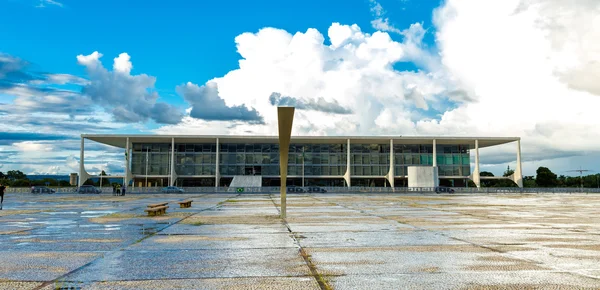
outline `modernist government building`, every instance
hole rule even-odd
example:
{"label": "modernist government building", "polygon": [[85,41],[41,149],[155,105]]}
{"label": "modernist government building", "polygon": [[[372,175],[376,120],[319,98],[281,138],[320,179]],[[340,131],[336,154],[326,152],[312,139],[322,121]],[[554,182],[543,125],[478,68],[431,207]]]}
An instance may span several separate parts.
{"label": "modernist government building", "polygon": [[[470,179],[479,187],[480,183],[479,168],[479,148],[515,142],[515,158],[517,162],[514,175],[509,178],[522,187],[520,148],[520,138],[462,137],[406,137],[402,136],[370,137],[292,137],[289,152],[287,185],[304,186],[401,187],[432,184],[418,182],[419,176],[413,173],[428,176],[437,185],[464,187]],[[79,185],[92,177],[85,171],[85,139],[124,149],[125,182],[134,187],[175,185],[180,186],[229,186],[235,176],[261,176],[263,186],[280,186],[278,136],[203,136],[185,135],[181,136],[155,135],[91,135],[83,134],[81,138]]]}

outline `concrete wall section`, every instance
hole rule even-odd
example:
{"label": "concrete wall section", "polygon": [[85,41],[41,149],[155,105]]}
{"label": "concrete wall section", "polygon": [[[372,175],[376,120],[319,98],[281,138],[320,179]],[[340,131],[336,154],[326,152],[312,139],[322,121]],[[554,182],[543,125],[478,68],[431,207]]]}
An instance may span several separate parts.
{"label": "concrete wall section", "polygon": [[408,178],[408,187],[435,187],[439,186],[438,167],[426,166],[410,166],[407,168]]}

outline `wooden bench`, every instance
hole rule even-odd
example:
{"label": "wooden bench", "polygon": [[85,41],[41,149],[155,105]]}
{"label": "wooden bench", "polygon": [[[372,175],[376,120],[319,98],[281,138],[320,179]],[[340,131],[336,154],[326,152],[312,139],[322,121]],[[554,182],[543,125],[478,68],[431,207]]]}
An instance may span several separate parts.
{"label": "wooden bench", "polygon": [[151,216],[162,215],[166,213],[166,209],[169,207],[165,205],[163,206],[151,207],[145,210],[145,212],[148,212],[148,216]]}
{"label": "wooden bench", "polygon": [[191,207],[191,204],[193,200],[183,200],[185,201],[177,202],[180,206],[180,208],[187,208]]}
{"label": "wooden bench", "polygon": [[160,203],[148,205],[147,207],[150,208],[158,207],[163,206],[165,206],[169,203],[167,202],[163,202],[165,203]]}

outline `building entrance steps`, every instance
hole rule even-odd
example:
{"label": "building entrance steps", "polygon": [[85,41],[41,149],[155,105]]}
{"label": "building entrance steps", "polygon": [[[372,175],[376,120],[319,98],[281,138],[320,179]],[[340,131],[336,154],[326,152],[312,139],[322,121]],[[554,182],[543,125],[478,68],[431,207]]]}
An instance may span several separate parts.
{"label": "building entrance steps", "polygon": [[235,188],[252,187],[261,187],[262,185],[262,176],[256,176],[240,175],[238,176],[234,176],[232,181],[229,187],[231,191],[237,189]]}

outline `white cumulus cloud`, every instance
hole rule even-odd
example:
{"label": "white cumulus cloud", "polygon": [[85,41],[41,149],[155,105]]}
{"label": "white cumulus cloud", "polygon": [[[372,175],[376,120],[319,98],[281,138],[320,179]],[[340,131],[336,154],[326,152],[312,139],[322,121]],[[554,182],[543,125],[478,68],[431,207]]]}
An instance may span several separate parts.
{"label": "white cumulus cloud", "polygon": [[392,32],[400,34],[402,31],[389,23],[389,18],[383,16],[387,13],[380,3],[374,0],[370,0],[369,2],[371,6],[370,10],[375,19],[371,21],[372,27],[378,30],[386,32]]}
{"label": "white cumulus cloud", "polygon": [[157,123],[170,124],[175,124],[181,121],[183,114],[178,108],[163,102],[158,102],[159,95],[154,89],[156,78],[145,74],[131,75],[130,72],[133,66],[127,53],[120,54],[114,61],[112,72],[107,70],[100,61],[102,54],[96,51],[89,55],[77,55],[77,62],[86,67],[89,77],[89,82],[83,88],[83,93],[91,98],[97,104],[103,107],[112,114],[116,121],[128,123],[144,122],[151,120]]}
{"label": "white cumulus cloud", "polygon": [[[356,25],[331,24],[326,36],[314,29],[292,34],[276,28],[264,28],[255,33],[243,33],[235,39],[240,56],[239,68],[210,81],[218,85],[219,95],[228,107],[244,105],[255,109],[266,120],[264,125],[213,123],[186,117],[180,126],[165,126],[156,131],[161,133],[174,132],[184,133],[213,132],[236,134],[276,134],[276,110],[269,98],[274,92],[308,103],[338,104],[353,114],[337,114],[311,110],[297,110],[294,131],[295,135],[448,135],[471,136],[522,136],[523,158],[532,162],[599,151],[600,133],[595,129],[600,125],[596,110],[600,106],[599,71],[600,1],[539,0],[529,1],[509,0],[505,1],[449,0],[434,11],[435,51],[425,50],[421,42],[426,31],[419,22],[400,30],[404,37],[402,42],[393,41],[385,32],[365,33]],[[514,147],[510,146],[486,152],[492,157],[490,164],[514,161],[512,154],[500,159],[497,153],[514,152]],[[421,71],[397,71],[392,66],[402,61],[414,62]],[[385,11],[379,5],[373,5],[373,13],[380,18]]]}
{"label": "white cumulus cloud", "polygon": [[[441,73],[395,71],[394,63],[430,58],[430,54],[420,49],[423,31],[419,23],[405,31],[405,42],[395,42],[386,32],[365,33],[356,25],[342,25],[334,22],[328,30],[327,36],[331,45],[326,44],[325,36],[315,29],[309,29],[303,33],[299,32],[293,35],[283,30],[265,27],[256,33],[243,33],[235,39],[240,56],[239,68],[219,78],[215,78],[202,87],[190,84],[180,87],[181,92],[184,87],[206,96],[207,88],[214,88],[211,99],[222,98],[224,103],[219,108],[244,106],[255,109],[264,119],[265,125],[260,126],[238,125],[232,126],[222,123],[210,129],[222,128],[221,132],[240,133],[252,132],[266,134],[276,133],[276,110],[274,105],[301,101],[308,110],[298,110],[295,122],[299,129],[293,133],[303,135],[386,134],[402,132],[402,134],[416,134],[415,121],[422,119],[430,108],[439,107],[446,95],[458,95],[459,89]],[[190,119],[179,125],[160,128],[158,132],[181,132],[193,127],[190,122],[202,127],[205,121]],[[377,119],[386,109],[391,110],[393,124],[378,126],[376,122],[382,122],[383,118]],[[192,109],[191,117],[198,117],[200,112]],[[337,110],[323,109],[334,104]],[[273,93],[289,98],[275,98]],[[209,97],[198,97],[199,102]],[[190,133],[200,131],[189,129]],[[457,97],[455,101],[463,101]]]}
{"label": "white cumulus cloud", "polygon": [[[597,17],[600,2],[584,1],[528,1],[526,6],[517,0],[491,2],[449,0],[434,13],[434,20],[437,30],[436,38],[444,68],[476,96],[476,102],[466,103],[456,109],[446,112],[440,121],[429,123],[427,131],[453,131],[461,123],[470,125],[470,131],[475,135],[511,135],[522,136],[529,150],[544,150],[549,149],[565,151],[596,150],[600,135],[593,128],[599,124],[596,109],[600,104],[600,96],[593,94],[593,86],[582,86],[583,90],[565,80],[562,74],[573,60],[600,56],[595,47],[586,47],[583,52],[565,49],[563,45],[557,45],[556,34],[560,34],[565,39],[578,38],[581,43],[593,42],[589,35],[600,33],[600,27],[575,26],[567,28],[547,23],[560,22],[571,23],[580,17],[586,19]],[[600,77],[594,69],[586,70],[591,79]]]}
{"label": "white cumulus cloud", "polygon": [[124,74],[129,74],[133,66],[130,60],[130,56],[126,53],[121,53],[118,57],[114,59],[113,70]]}

